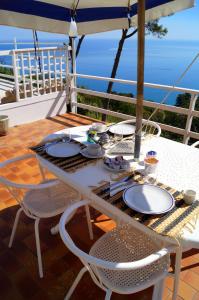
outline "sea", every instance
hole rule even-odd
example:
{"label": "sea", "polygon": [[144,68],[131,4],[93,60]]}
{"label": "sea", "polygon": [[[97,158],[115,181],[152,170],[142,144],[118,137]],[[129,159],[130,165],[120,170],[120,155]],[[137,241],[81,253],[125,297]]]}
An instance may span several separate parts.
{"label": "sea", "polygon": [[[163,39],[151,39],[147,38],[145,45],[145,82],[163,85],[175,85],[186,88],[199,90],[199,58],[198,58],[179,83],[179,79],[189,65],[199,52],[199,41],[179,41]],[[80,50],[77,60],[77,72],[83,74],[110,77],[118,45],[118,40],[114,39],[97,39],[85,37]],[[124,45],[116,78],[133,80],[137,81],[137,43],[136,39],[127,39]],[[106,91],[108,83],[107,81],[101,81],[85,79],[78,79],[78,85],[83,86],[89,89],[100,91]],[[145,88],[144,93],[144,99],[160,103],[168,92],[160,89],[149,88]],[[114,83],[113,87],[113,91],[124,93],[131,93],[136,96],[136,86]],[[172,93],[167,100],[166,104],[175,105],[176,101],[177,93]],[[11,49],[15,46],[12,44],[0,44],[0,50]],[[30,48],[31,46],[25,41],[20,41],[21,43],[17,48]],[[49,46],[53,46],[55,41],[45,41],[49,43]],[[5,57],[0,57],[0,62],[5,61]],[[40,41],[40,47],[47,46],[42,44],[44,41]],[[65,41],[59,41],[57,41],[61,46]],[[7,58],[7,63],[10,58]]]}

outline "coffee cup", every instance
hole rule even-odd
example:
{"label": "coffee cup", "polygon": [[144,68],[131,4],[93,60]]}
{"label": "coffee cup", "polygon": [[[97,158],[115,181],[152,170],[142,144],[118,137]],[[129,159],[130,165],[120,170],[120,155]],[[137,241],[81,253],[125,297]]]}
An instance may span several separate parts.
{"label": "coffee cup", "polygon": [[196,192],[193,190],[188,189],[187,191],[186,189],[183,193],[185,203],[189,205],[193,203],[195,201],[196,197]]}
{"label": "coffee cup", "polygon": [[91,144],[87,146],[87,150],[88,154],[95,156],[95,155],[99,155],[101,154],[101,150],[102,150],[101,146],[97,144]]}

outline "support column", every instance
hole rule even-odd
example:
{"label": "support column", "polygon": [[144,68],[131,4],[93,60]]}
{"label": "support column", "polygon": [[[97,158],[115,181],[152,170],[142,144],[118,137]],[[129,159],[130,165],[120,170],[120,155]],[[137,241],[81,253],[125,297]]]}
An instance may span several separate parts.
{"label": "support column", "polygon": [[12,53],[12,60],[13,70],[15,85],[16,101],[19,101],[20,99],[19,84],[18,75],[17,60],[17,56],[15,52],[15,50],[13,50]]}

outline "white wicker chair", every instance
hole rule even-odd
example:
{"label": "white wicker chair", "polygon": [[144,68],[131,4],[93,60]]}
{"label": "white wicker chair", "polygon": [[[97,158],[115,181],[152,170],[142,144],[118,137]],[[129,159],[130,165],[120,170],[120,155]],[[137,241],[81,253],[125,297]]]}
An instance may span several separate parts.
{"label": "white wicker chair", "polygon": [[[143,118],[142,122],[143,126],[142,131],[144,135],[149,135],[147,136],[152,135],[158,137],[161,135],[161,127],[155,122],[148,120],[144,120]],[[131,123],[135,125],[136,123],[136,119],[134,118],[130,120],[126,120],[119,123],[120,124],[131,124]]]}
{"label": "white wicker chair", "polygon": [[199,141],[197,141],[190,146],[194,147],[199,147]]}
{"label": "white wicker chair", "polygon": [[112,292],[115,292],[121,294],[128,294],[135,293],[151,286],[155,284],[153,295],[153,300],[162,300],[163,285],[164,279],[168,274],[168,269],[170,265],[170,252],[174,250],[173,247],[168,248],[162,247],[158,241],[147,234],[133,227],[129,224],[127,225],[119,226],[115,229],[103,235],[91,248],[89,254],[85,253],[76,246],[67,232],[65,226],[72,212],[81,206],[90,204],[86,199],[82,201],[74,204],[65,211],[60,220],[59,228],[61,237],[65,245],[81,260],[84,265],[67,294],[65,300],[70,298],[78,283],[86,271],[88,271],[96,285],[97,285],[106,292],[106,300],[110,299]]}
{"label": "white wicker chair", "polygon": [[[55,179],[44,181],[40,184],[23,184],[15,183],[1,176],[0,179],[0,183],[6,186],[11,193],[17,201],[19,203],[20,207],[17,212],[14,223],[9,243],[9,247],[11,247],[13,242],[19,219],[20,215],[22,211],[30,218],[35,220],[35,233],[37,253],[38,262],[39,274],[42,279],[43,276],[43,271],[41,253],[40,247],[39,230],[39,223],[41,218],[47,218],[55,216],[60,214],[64,212],[66,208],[76,201],[79,201],[81,197],[79,193],[60,181]],[[4,162],[0,163],[0,168],[6,167],[9,164],[29,158],[36,157],[32,154],[28,154],[23,156],[8,160]],[[87,219],[89,223],[89,227],[91,227],[88,212],[87,210]]]}

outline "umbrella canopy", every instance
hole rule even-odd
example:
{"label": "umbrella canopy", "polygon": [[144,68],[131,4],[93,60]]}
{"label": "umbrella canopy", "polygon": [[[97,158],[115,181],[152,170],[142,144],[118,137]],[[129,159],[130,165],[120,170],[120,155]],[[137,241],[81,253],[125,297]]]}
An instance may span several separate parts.
{"label": "umbrella canopy", "polygon": [[71,22],[71,17],[76,21],[78,34],[83,35],[120,29],[126,29],[134,26],[138,26],[138,67],[136,117],[135,148],[134,155],[136,159],[139,159],[140,152],[142,124],[143,104],[144,72],[144,33],[145,23],[149,21],[155,20],[163,16],[167,16],[181,10],[194,6],[194,0],[39,0],[0,0],[0,24],[32,29],[42,31],[65,34],[71,33],[71,28],[74,22]]}
{"label": "umbrella canopy", "polygon": [[[137,0],[102,0],[98,1],[92,0],[39,0],[0,0],[0,24],[37,30],[55,33],[67,34],[69,31],[69,27],[71,19],[71,15],[76,7],[75,17],[79,35],[85,34],[89,34],[127,28],[130,26],[137,26]],[[146,22],[152,20],[175,13],[175,12],[194,6],[194,0],[146,0]]]}

